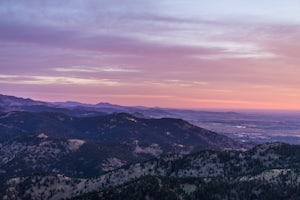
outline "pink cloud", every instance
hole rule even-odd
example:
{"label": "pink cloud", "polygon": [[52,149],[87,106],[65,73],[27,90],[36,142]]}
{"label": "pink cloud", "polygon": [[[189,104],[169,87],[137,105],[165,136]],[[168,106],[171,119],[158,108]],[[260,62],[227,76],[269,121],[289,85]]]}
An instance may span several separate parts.
{"label": "pink cloud", "polygon": [[[16,9],[12,3],[10,13],[8,8],[1,16],[0,25],[0,82],[2,91],[15,94],[27,92],[40,98],[49,99],[53,96],[62,100],[79,100],[93,102],[104,100],[122,104],[182,107],[200,107],[295,108],[299,108],[300,68],[300,47],[297,43],[300,39],[300,30],[297,24],[283,24],[265,21],[261,22],[239,19],[235,20],[206,18],[188,18],[184,16],[166,15],[162,12],[142,12],[154,7],[152,3],[142,5],[128,1],[128,7],[124,4],[116,6],[116,1],[103,3],[107,11],[96,2],[82,5],[75,1],[75,7],[82,8],[76,11],[70,3],[57,11],[58,2],[54,1],[53,5],[36,3],[29,5],[23,3]],[[29,77],[48,77],[48,82],[38,85]],[[101,80],[110,80],[120,83],[111,87],[101,84]],[[59,83],[61,76],[73,83],[77,81],[77,85]],[[30,8],[32,7],[44,9],[44,15]],[[130,73],[130,69],[136,72]]]}

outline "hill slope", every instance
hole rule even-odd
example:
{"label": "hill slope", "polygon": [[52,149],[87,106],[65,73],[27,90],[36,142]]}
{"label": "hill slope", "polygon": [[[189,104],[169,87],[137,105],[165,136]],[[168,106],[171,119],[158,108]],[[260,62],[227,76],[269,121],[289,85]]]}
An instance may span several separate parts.
{"label": "hill slope", "polygon": [[136,150],[142,152],[152,152],[154,155],[163,153],[176,152],[189,152],[201,149],[214,148],[224,149],[225,148],[242,148],[241,144],[227,137],[190,124],[182,120],[178,119],[165,118],[161,119],[148,119],[138,118],[132,115],[124,113],[120,113],[102,116],[90,117],[74,117],[59,113],[51,113],[45,112],[39,113],[19,112],[0,113],[0,141],[5,141],[16,136],[32,134],[37,134],[44,133],[63,137],[94,141],[98,142],[115,143],[121,143],[127,145],[141,147]]}
{"label": "hill slope", "polygon": [[62,173],[69,176],[84,177],[91,177],[99,175],[107,171],[115,169],[126,164],[133,163],[151,158],[148,154],[137,154],[129,146],[118,143],[101,143],[93,142],[77,139],[71,139],[55,137],[42,133],[41,134],[29,135],[18,137],[6,142],[0,144],[0,178],[5,179],[9,177],[23,176],[27,176],[35,174]]}
{"label": "hill slope", "polygon": [[[300,174],[299,168],[300,164],[300,146],[290,145],[279,143],[271,143],[258,146],[246,152],[234,151],[202,151],[198,153],[189,155],[171,155],[124,167],[107,173],[96,178],[88,179],[71,178],[61,175],[35,176],[9,179],[2,188],[7,188],[2,192],[5,197],[10,198],[14,195],[20,198],[43,199],[55,199],[77,197],[80,199],[90,199],[101,198],[122,199],[126,193],[131,197],[142,199],[146,198],[151,199],[155,199],[156,190],[160,195],[165,194],[164,198],[172,196],[176,199],[198,199],[202,197],[204,199],[261,199],[271,191],[275,193],[284,192],[274,199],[279,199],[284,197],[297,199],[299,194]],[[139,186],[139,191],[134,188]],[[135,194],[141,196],[132,196]]]}

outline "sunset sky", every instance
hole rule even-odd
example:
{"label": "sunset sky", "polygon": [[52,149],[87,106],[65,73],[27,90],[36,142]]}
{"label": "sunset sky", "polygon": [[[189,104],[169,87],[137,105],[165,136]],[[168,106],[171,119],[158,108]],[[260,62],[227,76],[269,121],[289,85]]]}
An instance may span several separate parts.
{"label": "sunset sky", "polygon": [[34,0],[0,0],[0,93],[48,101],[64,101],[69,100],[90,103],[107,102],[124,105],[136,105],[181,108],[218,109],[277,109],[300,110],[300,0],[254,0],[250,1],[234,0],[211,0],[207,1],[193,0],[159,0],[155,1],[143,0],[50,0],[46,1]]}

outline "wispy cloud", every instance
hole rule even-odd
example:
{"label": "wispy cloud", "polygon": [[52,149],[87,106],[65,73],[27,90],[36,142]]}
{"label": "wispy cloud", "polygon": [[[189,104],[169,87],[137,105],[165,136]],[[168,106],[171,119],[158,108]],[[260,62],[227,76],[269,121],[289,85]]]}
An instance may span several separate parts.
{"label": "wispy cloud", "polygon": [[[283,1],[259,0],[248,1],[226,0],[196,1],[198,0],[184,1],[174,0],[146,1],[142,3],[138,0],[95,0],[87,1],[75,0],[63,2],[61,0],[41,1],[30,0],[26,1],[11,0],[0,2],[0,86],[3,91],[30,92],[35,88],[38,94],[42,89],[44,94],[50,91],[55,92],[58,87],[61,93],[84,93],[87,101],[90,94],[104,95],[115,94],[110,100],[121,103],[126,99],[126,103],[134,102],[142,105],[149,96],[148,106],[161,99],[167,106],[172,102],[179,107],[191,101],[190,106],[229,105],[233,107],[237,105],[248,107],[256,102],[264,101],[264,106],[270,101],[274,102],[281,98],[282,106],[299,104],[300,72],[300,45],[300,15],[298,11],[300,4],[298,0]],[[133,99],[141,99],[140,104]],[[186,96],[186,100],[179,99]],[[292,88],[289,92],[286,88]],[[271,87],[261,87],[266,85]]]}
{"label": "wispy cloud", "polygon": [[193,87],[206,86],[210,83],[203,81],[193,81],[185,80],[169,79],[170,80],[166,80],[154,81],[146,81],[145,84],[148,84],[163,87]]}
{"label": "wispy cloud", "polygon": [[53,71],[62,72],[72,72],[89,73],[107,72],[114,73],[133,73],[140,72],[140,70],[134,69],[125,68],[119,67],[96,67],[78,66],[72,66],[70,67],[63,67],[53,68]]}
{"label": "wispy cloud", "polygon": [[114,86],[118,86],[123,84],[117,80],[105,79],[82,78],[77,77],[73,77],[53,76],[48,76],[32,75],[34,76],[26,75],[0,75],[0,83],[9,84],[13,84],[44,85],[97,85]]}

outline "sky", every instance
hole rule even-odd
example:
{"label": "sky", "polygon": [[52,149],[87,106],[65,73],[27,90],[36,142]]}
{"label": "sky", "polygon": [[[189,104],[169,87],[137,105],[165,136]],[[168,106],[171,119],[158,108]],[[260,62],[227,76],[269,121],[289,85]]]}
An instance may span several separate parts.
{"label": "sky", "polygon": [[133,106],[138,105],[177,108],[212,109],[255,109],[300,110],[300,0],[254,0],[250,1],[234,0],[211,0],[207,1],[191,0],[161,0],[157,1],[137,0],[28,0],[24,1],[14,0],[0,0],[0,93],[46,101],[64,101],[69,100],[89,103],[108,102],[116,104]]}

